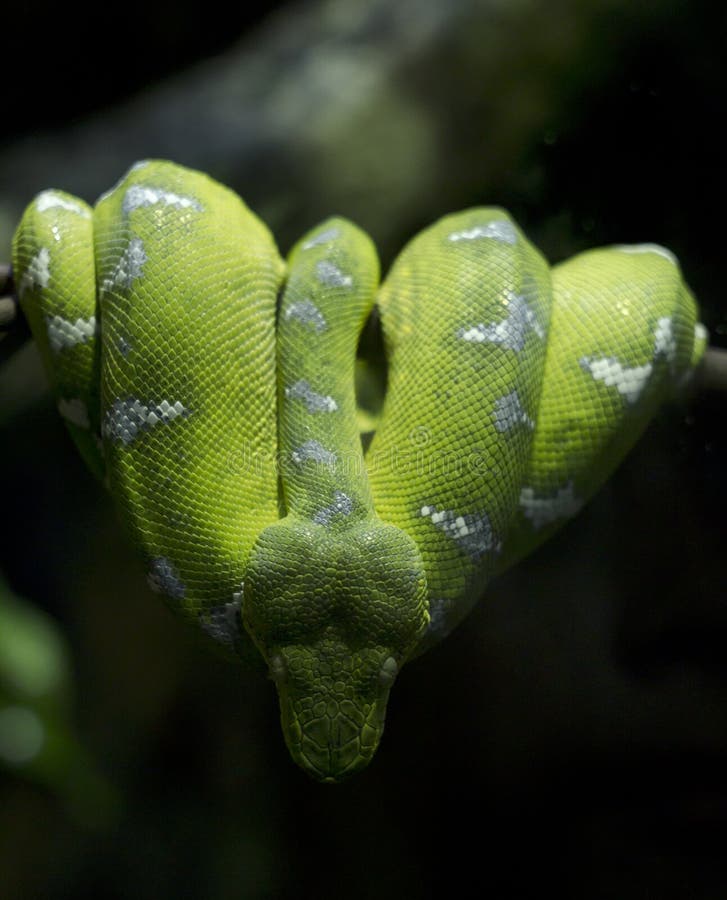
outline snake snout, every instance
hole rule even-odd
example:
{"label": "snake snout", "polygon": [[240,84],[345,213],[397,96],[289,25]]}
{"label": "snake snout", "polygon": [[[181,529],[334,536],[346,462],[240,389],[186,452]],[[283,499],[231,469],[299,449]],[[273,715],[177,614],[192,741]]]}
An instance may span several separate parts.
{"label": "snake snout", "polygon": [[376,751],[383,729],[383,714],[380,721],[369,722],[365,719],[361,722],[359,712],[345,701],[338,702],[332,699],[318,701],[306,714],[298,711],[295,725],[284,729],[289,737],[289,749],[296,762],[316,780],[331,783],[339,782],[367,766]]}
{"label": "snake snout", "polygon": [[291,756],[309,775],[321,782],[339,782],[367,766],[377,749],[383,730],[388,695],[395,676],[391,660],[386,656],[382,662],[379,652],[370,650],[344,655],[340,648],[337,654],[319,646],[315,648],[285,648],[270,668],[279,693],[282,727]]}

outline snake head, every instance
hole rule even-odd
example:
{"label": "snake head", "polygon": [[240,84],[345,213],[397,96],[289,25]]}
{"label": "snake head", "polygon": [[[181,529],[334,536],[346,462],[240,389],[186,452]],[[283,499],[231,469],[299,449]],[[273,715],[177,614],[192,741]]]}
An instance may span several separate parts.
{"label": "snake head", "polygon": [[321,525],[300,521],[291,523],[284,520],[266,529],[256,543],[245,582],[242,620],[266,660],[279,695],[282,727],[287,745],[294,761],[317,780],[336,783],[368,765],[382,736],[389,692],[401,667],[417,643],[429,622],[423,566],[416,546],[408,536],[392,526],[367,522],[338,535]]}

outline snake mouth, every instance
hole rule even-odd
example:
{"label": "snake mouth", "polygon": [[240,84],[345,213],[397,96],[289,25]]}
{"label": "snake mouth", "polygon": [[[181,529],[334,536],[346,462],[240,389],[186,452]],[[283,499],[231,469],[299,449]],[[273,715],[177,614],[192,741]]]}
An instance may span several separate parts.
{"label": "snake mouth", "polygon": [[281,723],[290,754],[296,763],[314,779],[324,783],[337,783],[345,780],[368,765],[376,751],[384,728],[385,702],[380,699],[366,709],[345,698],[329,698],[321,697],[313,702],[296,702],[289,698],[281,700]]}
{"label": "snake mouth", "polygon": [[[379,653],[371,652],[354,654],[346,660],[338,658],[335,665],[330,657],[324,662],[315,654],[283,651],[270,661],[270,670],[279,695],[282,730],[292,759],[313,779],[325,783],[336,783],[344,780],[367,766],[376,752],[384,729],[385,713],[391,686],[395,680],[397,668],[393,659],[386,657],[382,666]],[[319,660],[316,669],[309,668],[313,659]],[[361,665],[366,659],[369,666]]]}

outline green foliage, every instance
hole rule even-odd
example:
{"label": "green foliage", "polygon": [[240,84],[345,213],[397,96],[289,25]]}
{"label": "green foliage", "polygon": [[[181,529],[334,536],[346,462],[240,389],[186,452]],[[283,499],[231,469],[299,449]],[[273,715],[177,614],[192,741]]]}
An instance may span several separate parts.
{"label": "green foliage", "polygon": [[78,738],[72,715],[72,674],[68,647],[61,633],[51,618],[13,594],[4,582],[0,582],[0,767],[45,786],[64,800],[72,813],[81,819],[99,822],[111,814],[116,801],[111,787],[97,770],[89,753]]}

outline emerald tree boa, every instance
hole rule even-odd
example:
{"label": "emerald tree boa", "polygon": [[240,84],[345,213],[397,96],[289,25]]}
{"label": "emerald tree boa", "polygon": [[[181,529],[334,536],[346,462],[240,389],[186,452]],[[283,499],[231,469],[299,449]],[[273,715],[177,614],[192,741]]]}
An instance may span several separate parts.
{"label": "emerald tree boa", "polygon": [[[627,452],[661,402],[689,379],[705,348],[706,334],[673,254],[658,245],[615,246],[586,252],[552,268],[504,210],[478,207],[442,218],[408,243],[381,284],[377,254],[369,237],[347,220],[333,217],[303,236],[284,263],[268,230],[234,193],[204,175],[161,160],[138,163],[93,207],[61,191],[44,191],[29,205],[14,237],[13,267],[19,298],[40,350],[61,412],[85,461],[111,491],[125,525],[145,560],[150,586],[224,651],[238,657],[262,656],[278,690],[284,736],[294,760],[317,779],[336,782],[367,765],[380,742],[389,690],[405,662],[443,638],[463,619],[492,577],[528,553],[579,510]],[[387,366],[384,406],[374,414],[357,409],[357,348],[361,332],[375,307],[383,329]]]}

